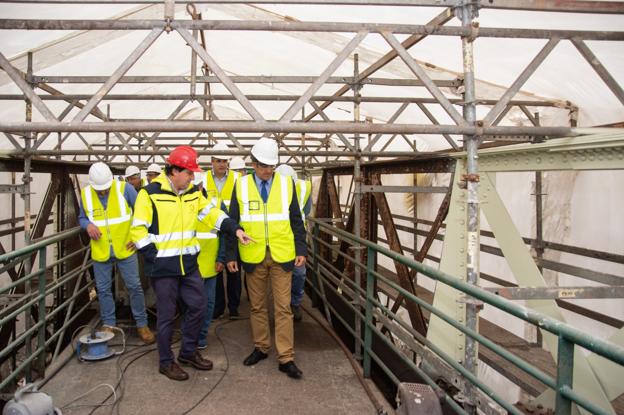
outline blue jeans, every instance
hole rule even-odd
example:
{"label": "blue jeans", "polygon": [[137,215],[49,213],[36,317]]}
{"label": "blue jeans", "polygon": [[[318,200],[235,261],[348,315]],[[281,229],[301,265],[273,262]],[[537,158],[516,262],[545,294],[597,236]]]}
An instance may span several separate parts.
{"label": "blue jeans", "polygon": [[112,292],[112,285],[113,281],[112,274],[114,264],[116,263],[129,293],[130,304],[133,316],[138,327],[146,327],[148,322],[145,307],[144,293],[139,280],[137,255],[134,254],[129,257],[121,260],[112,257],[105,262],[100,262],[94,261],[93,266],[100,308],[101,319],[104,325],[116,326],[115,303]]}
{"label": "blue jeans", "polygon": [[209,328],[213,319],[213,315],[215,304],[215,300],[217,277],[211,277],[209,278],[203,278],[203,284],[204,292],[207,302],[203,323],[200,332],[198,343],[199,346],[202,346],[206,344],[206,338],[208,334]]}
{"label": "blue jeans", "polygon": [[[241,274],[240,270],[234,273],[225,270],[221,273],[217,274],[216,278],[216,290],[214,312],[214,318],[221,316],[224,313],[226,304],[226,290],[227,292],[227,306],[230,314],[238,312],[238,308],[240,304],[241,290],[242,290],[241,281]],[[224,286],[224,275],[226,275],[227,281],[227,291]]]}
{"label": "blue jeans", "polygon": [[306,267],[307,266],[303,265],[298,267],[294,267],[292,274],[291,299],[291,305],[300,306],[304,295],[304,290],[306,275]]}

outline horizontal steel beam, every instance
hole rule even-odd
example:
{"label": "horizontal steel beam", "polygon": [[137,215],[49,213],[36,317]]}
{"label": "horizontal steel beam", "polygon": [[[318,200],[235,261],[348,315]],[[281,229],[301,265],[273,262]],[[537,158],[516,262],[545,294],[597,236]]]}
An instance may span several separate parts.
{"label": "horizontal steel beam", "polygon": [[[334,76],[327,79],[326,84],[352,84],[356,83],[364,85],[405,86],[423,86],[423,82],[415,79],[376,78],[356,79],[352,77],[344,77]],[[313,83],[319,76],[251,76],[231,76],[230,79],[235,83],[304,84]],[[103,76],[43,76],[35,75],[31,77],[33,83],[62,84],[86,84],[103,83],[107,81],[109,77]],[[185,84],[191,82],[190,76],[146,76],[124,76],[116,83],[142,83],[175,84]],[[460,87],[464,82],[457,80],[433,80],[437,85],[443,87]],[[222,82],[215,76],[196,76],[196,83],[212,83],[219,84]]]}
{"label": "horizontal steel beam", "polygon": [[[362,31],[374,33],[386,32],[396,34],[414,34],[447,36],[508,38],[567,39],[608,40],[619,41],[624,40],[624,32],[612,31],[587,31],[565,30],[494,28],[480,28],[476,31],[461,27],[396,24],[325,22],[277,21],[211,20],[176,20],[170,23],[174,29],[199,30],[252,31],[299,32],[349,32],[354,33]],[[160,20],[36,20],[14,19],[0,19],[0,30],[151,30],[155,28],[165,28],[165,23]]]}
{"label": "horizontal steel beam", "polygon": [[604,298],[624,298],[624,286],[606,286],[588,287],[583,287],[494,287],[482,288],[485,290],[508,299],[515,300],[557,299],[581,299]]}
{"label": "horizontal steel beam", "polygon": [[[234,96],[225,94],[205,95],[196,95],[192,97],[188,94],[109,94],[101,99],[106,100],[181,100],[193,98],[199,100],[228,101],[237,100]],[[364,96],[359,98],[360,102],[389,103],[409,103],[438,104],[438,101],[433,98],[417,97]],[[553,107],[564,109],[576,109],[570,102],[540,100],[511,100],[508,105],[512,106]],[[297,95],[263,94],[245,95],[249,101],[295,101],[301,97]],[[91,98],[93,94],[78,94],[48,95],[40,94],[39,97],[43,100],[82,100]],[[352,102],[356,99],[351,96],[312,96],[311,101],[333,101]],[[5,94],[0,96],[0,100],[8,100],[23,101],[25,96],[18,94]],[[474,104],[481,105],[494,105],[499,101],[490,99],[477,99]],[[456,105],[463,105],[463,99],[449,99],[450,102]]]}
{"label": "horizontal steel beam", "polygon": [[[163,149],[157,150],[143,150],[138,148],[135,150],[102,150],[98,151],[90,150],[38,150],[27,153],[34,156],[101,156],[105,155],[114,156],[128,156],[132,155],[151,156],[165,156],[169,155],[170,150]],[[416,153],[409,151],[386,151],[382,153],[375,151],[363,151],[356,153],[361,156],[394,157],[408,157],[412,158],[419,157],[426,158],[434,156],[439,156],[439,153],[427,152]],[[353,156],[355,153],[344,150],[307,150],[305,151],[297,151],[297,155],[308,156]],[[240,156],[246,156],[250,155],[250,150],[244,150],[219,151],[209,150],[200,150],[196,148],[197,154],[215,156],[223,155]],[[4,153],[17,156],[25,156],[25,152],[9,150]],[[290,152],[285,150],[281,150],[278,155],[285,156],[291,156]]]}
{"label": "horizontal steel beam", "polygon": [[78,123],[56,122],[0,122],[0,131],[7,132],[23,133],[28,132],[229,132],[252,133],[349,133],[372,134],[378,133],[397,134],[439,134],[484,135],[526,135],[561,137],[582,134],[579,129],[568,127],[499,126],[480,127],[472,126],[408,124],[376,124],[356,122],[307,122],[243,121],[199,121],[151,121],[129,122],[82,122]]}
{"label": "horizontal steel beam", "polygon": [[25,187],[24,185],[10,184],[0,184],[0,193],[21,193],[23,192]]}
{"label": "horizontal steel beam", "polygon": [[366,192],[377,193],[444,193],[448,192],[448,187],[440,186],[403,186],[369,185],[362,185],[361,190],[366,193]]}
{"label": "horizontal steel beam", "polygon": [[570,170],[624,169],[624,129],[613,129],[611,134],[599,134],[551,140],[536,144],[526,144],[479,150],[479,172],[541,171]]}
{"label": "horizontal steel beam", "polygon": [[[549,12],[618,14],[624,13],[624,3],[616,1],[558,0],[473,0],[475,6],[482,9],[525,10]],[[175,0],[179,4],[284,4],[307,5],[336,5],[359,6],[395,6],[418,7],[455,7],[457,4],[455,0]],[[8,0],[7,3],[52,4],[162,4],[162,0]]]}

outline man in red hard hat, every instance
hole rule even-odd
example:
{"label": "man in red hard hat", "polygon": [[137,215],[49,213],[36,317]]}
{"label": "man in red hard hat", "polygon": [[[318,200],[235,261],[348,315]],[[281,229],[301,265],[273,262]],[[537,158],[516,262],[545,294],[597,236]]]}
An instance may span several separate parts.
{"label": "man in red hard hat", "polygon": [[139,191],[137,199],[132,227],[132,239],[145,260],[145,274],[150,277],[157,299],[157,340],[159,355],[159,372],[173,380],[186,380],[189,376],[175,361],[171,346],[177,302],[182,301],[186,306],[182,326],[183,337],[178,358],[179,363],[192,366],[200,370],[210,370],[214,364],[197,351],[198,338],[206,307],[203,285],[198,269],[197,257],[199,252],[199,242],[196,237],[196,227],[199,220],[210,227],[237,237],[240,243],[245,245],[253,241],[241,228],[222,211],[211,204],[193,183],[194,173],[202,171],[197,164],[197,153],[189,146],[179,146],[174,149],[168,157],[164,172]]}

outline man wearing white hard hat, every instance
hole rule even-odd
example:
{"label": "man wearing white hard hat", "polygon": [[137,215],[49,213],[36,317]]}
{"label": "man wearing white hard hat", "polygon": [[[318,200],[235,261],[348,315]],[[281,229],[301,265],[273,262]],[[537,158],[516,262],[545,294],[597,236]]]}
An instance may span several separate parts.
{"label": "man wearing white hard hat", "polygon": [[228,238],[228,245],[226,251],[227,265],[231,272],[238,269],[237,250],[247,277],[246,277],[251,313],[250,320],[255,350],[242,362],[247,366],[254,365],[267,357],[271,346],[267,298],[269,286],[273,296],[275,315],[275,341],[279,362],[278,369],[292,378],[301,378],[302,372],[294,363],[294,345],[293,316],[290,304],[293,267],[305,265],[307,253],[305,230],[292,178],[273,172],[279,160],[277,141],[264,137],[257,141],[251,150],[254,173],[240,178],[236,183],[230,207],[230,217],[238,221],[241,226],[257,243],[249,245],[235,244],[233,238]]}
{"label": "man wearing white hard hat", "polygon": [[[221,317],[224,314],[226,306],[226,298],[230,319],[236,319],[240,317],[238,309],[240,303],[241,289],[241,278],[240,271],[234,272],[228,272],[223,263],[217,263],[216,270],[218,273],[215,281],[215,298],[213,314],[214,319]],[[229,162],[232,156],[220,154],[211,156],[211,170],[207,171],[203,180],[203,186],[206,191],[208,199],[217,198],[229,209],[234,186],[239,175],[229,169]],[[212,150],[219,151],[226,151],[231,150],[225,143],[220,142],[212,147]],[[227,291],[227,296],[223,273],[224,270],[226,275]],[[202,333],[207,333],[206,324]]]}
{"label": "man wearing white hard hat", "polygon": [[81,228],[86,230],[91,240],[91,256],[93,260],[93,268],[100,307],[100,313],[104,331],[114,332],[116,328],[115,303],[112,293],[112,272],[115,263],[119,269],[129,294],[131,310],[137,325],[139,337],[147,344],[155,342],[155,338],[148,326],[143,289],[139,281],[137,258],[134,245],[130,239],[130,230],[137,193],[134,187],[122,181],[114,180],[111,170],[105,163],[97,162],[89,168],[89,185],[82,189],[81,194],[79,221]]}
{"label": "man wearing white hard hat", "polygon": [[239,177],[245,176],[247,174],[245,162],[243,158],[241,157],[233,157],[230,162],[229,166],[230,170],[235,172],[239,174]]}
{"label": "man wearing white hard hat", "polygon": [[[296,172],[290,165],[282,164],[276,168],[276,172],[286,176],[292,177],[294,181],[297,197],[301,211],[302,218],[305,227],[306,217],[311,213],[311,192],[312,186],[311,181],[298,179]],[[306,275],[306,264],[293,268],[291,296],[291,305],[294,321],[302,321],[302,316],[301,305],[304,294],[304,290]]]}
{"label": "man wearing white hard hat", "polygon": [[162,170],[160,165],[159,165],[155,163],[151,163],[146,170],[146,176],[147,184],[151,183],[153,179],[154,179],[159,175],[160,175]]}
{"label": "man wearing white hard hat", "polygon": [[127,182],[134,187],[134,189],[138,192],[142,186],[141,185],[141,177],[139,167],[132,165],[126,168],[125,172],[124,177]]}

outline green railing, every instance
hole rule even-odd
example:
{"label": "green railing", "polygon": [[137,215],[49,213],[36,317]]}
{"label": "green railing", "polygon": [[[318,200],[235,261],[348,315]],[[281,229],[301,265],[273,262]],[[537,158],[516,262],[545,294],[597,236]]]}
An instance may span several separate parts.
{"label": "green railing", "polygon": [[[0,327],[9,324],[13,324],[20,315],[24,315],[25,326],[23,331],[16,335],[0,353],[0,360],[4,360],[8,356],[24,349],[24,358],[19,365],[15,365],[10,372],[0,383],[0,391],[5,391],[9,385],[13,385],[20,376],[26,377],[27,381],[32,381],[31,368],[34,362],[41,377],[45,374],[47,350],[51,350],[56,341],[54,352],[49,353],[53,362],[58,355],[67,329],[91,305],[92,299],[75,312],[73,309],[77,299],[93,286],[93,282],[80,284],[82,277],[91,266],[89,247],[84,247],[48,264],[47,259],[48,248],[71,238],[77,238],[80,232],[80,228],[74,228],[36,242],[26,247],[0,255],[1,272],[30,260],[34,254],[38,254],[38,266],[36,270],[15,280],[0,289],[0,297],[9,298],[17,287],[23,286],[25,293],[11,296],[16,299],[3,306],[0,312]],[[82,262],[79,267],[66,271],[63,275],[52,281],[47,281],[46,272],[54,267],[58,266],[81,254]],[[61,303],[53,305],[49,311],[45,299],[70,283],[74,283],[74,289],[70,296]],[[66,313],[62,325],[56,324],[52,335],[46,339],[46,329],[62,312]],[[34,308],[36,310],[37,322],[31,322],[31,312]],[[37,290],[30,290],[31,283],[36,282]],[[33,343],[37,344],[33,351]],[[32,341],[36,335],[36,341]]]}
{"label": "green railing", "polygon": [[[605,415],[609,413],[573,390],[572,376],[574,367],[574,349],[577,345],[620,365],[624,365],[624,348],[592,336],[560,321],[512,302],[384,247],[360,238],[311,217],[309,222],[313,226],[311,238],[312,244],[311,267],[315,280],[310,285],[332,313],[328,318],[337,318],[355,339],[356,332],[327,300],[326,289],[339,290],[349,295],[351,300],[345,299],[343,295],[338,296],[365,324],[363,344],[363,370],[365,376],[370,376],[372,359],[394,383],[398,384],[399,380],[372,349],[373,334],[393,349],[405,364],[435,390],[440,390],[434,379],[396,347],[373,322],[373,317],[389,328],[393,334],[416,352],[422,352],[424,361],[429,357],[442,360],[468,382],[477,387],[485,397],[495,402],[510,413],[519,415],[523,413],[511,403],[506,401],[491,388],[434,344],[429,341],[374,297],[375,280],[383,282],[394,289],[407,300],[417,304],[450,325],[494,352],[556,392],[555,414],[570,414],[574,403],[592,413]],[[557,371],[555,379],[509,351],[435,308],[391,280],[376,272],[375,261],[378,253],[439,282],[450,286],[472,297],[558,336]],[[357,286],[348,278],[339,278],[344,272],[335,268],[332,263],[319,255],[321,245],[334,254],[340,255],[366,272],[366,289]],[[359,245],[367,249],[367,264],[358,263],[353,258],[338,250],[320,237],[321,232],[354,245]],[[455,412],[465,414],[466,410],[445,393],[442,398]],[[354,303],[364,305],[364,314]],[[477,397],[469,397],[474,402],[478,401]]]}

